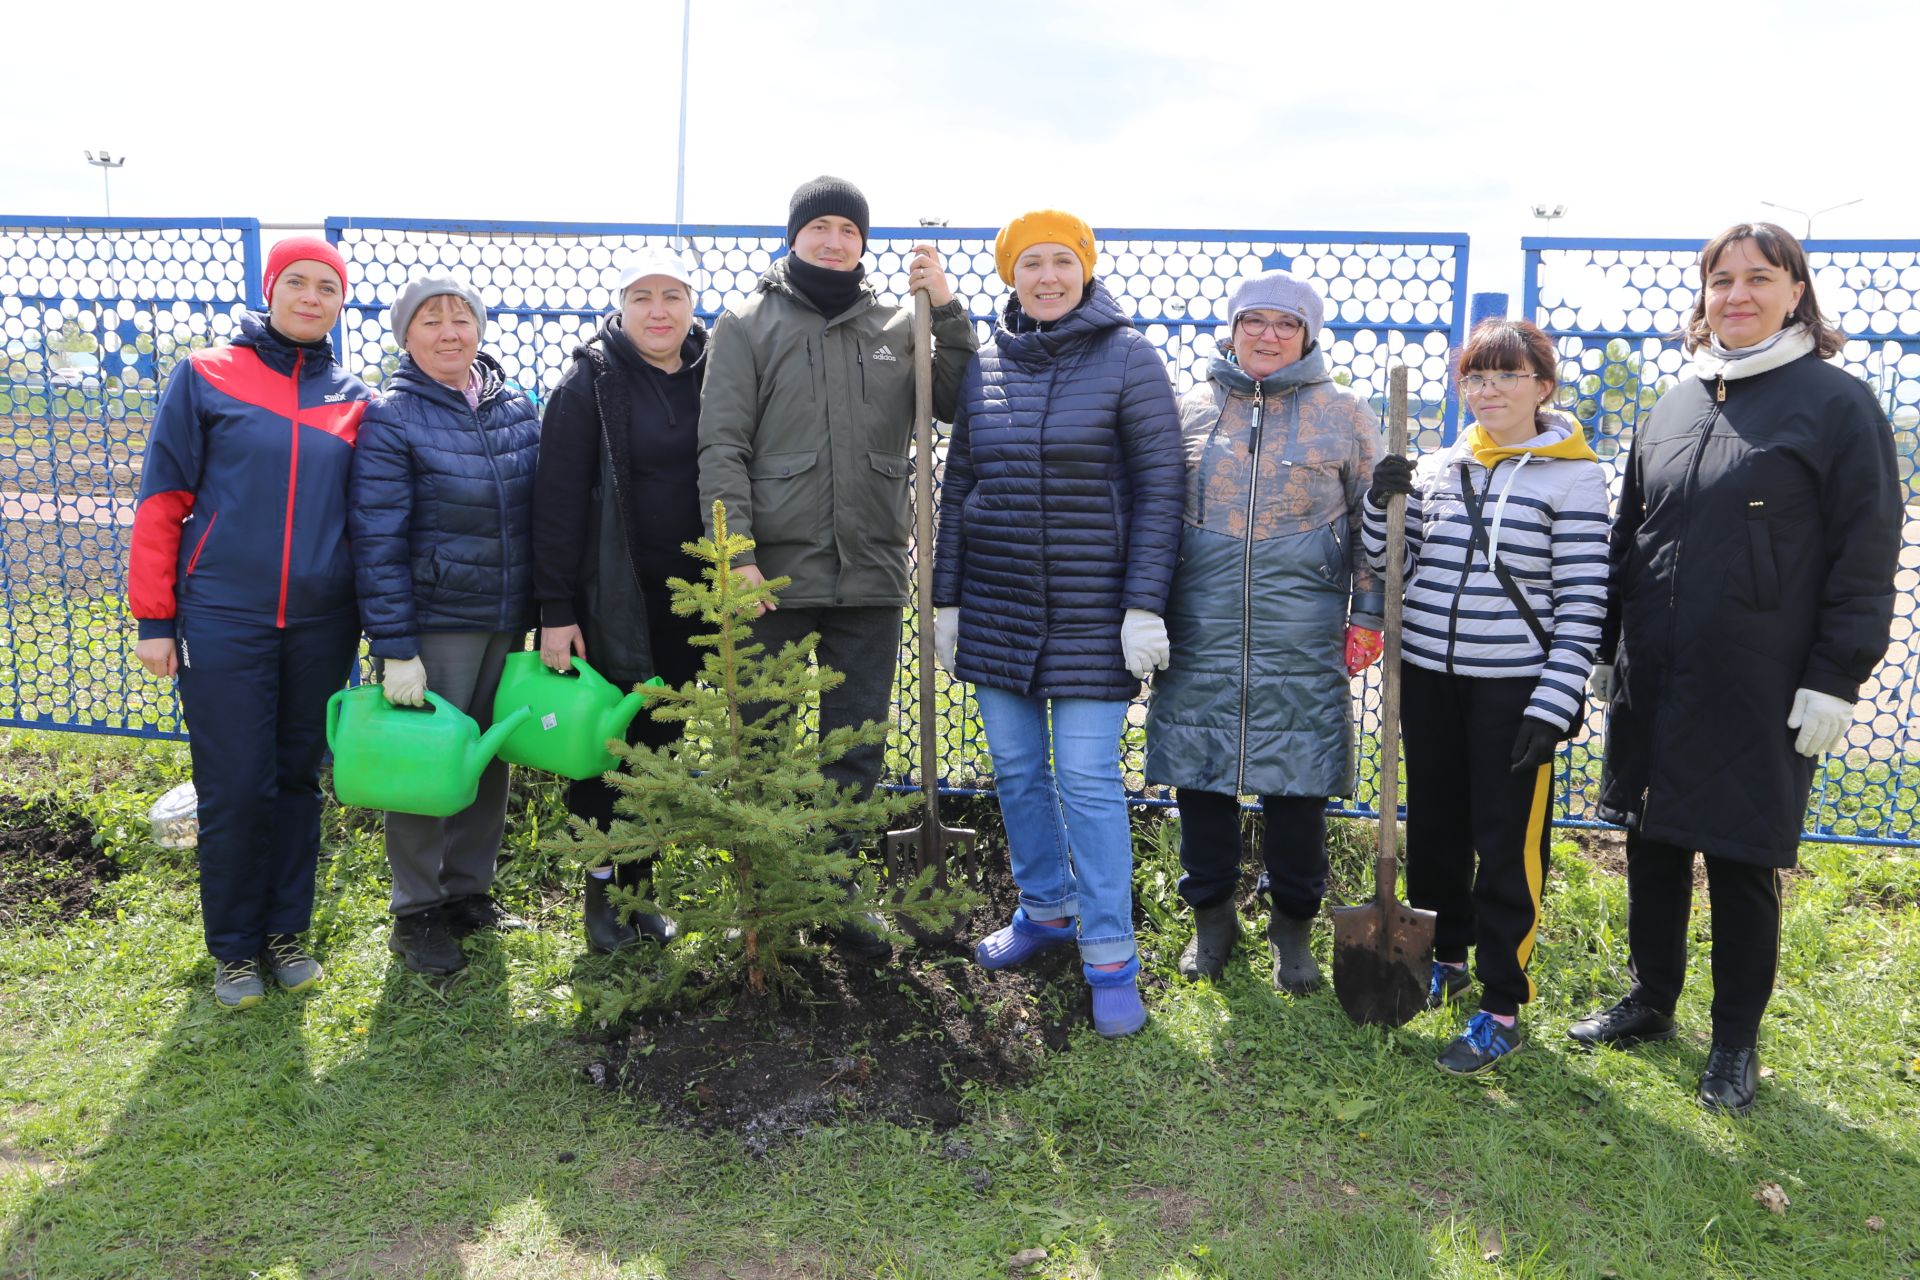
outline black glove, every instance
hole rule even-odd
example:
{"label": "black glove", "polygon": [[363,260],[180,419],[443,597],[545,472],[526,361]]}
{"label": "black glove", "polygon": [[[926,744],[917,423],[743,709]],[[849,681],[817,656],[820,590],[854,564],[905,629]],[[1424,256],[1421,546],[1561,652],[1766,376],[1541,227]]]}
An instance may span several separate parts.
{"label": "black glove", "polygon": [[1522,718],[1521,726],[1515,742],[1511,760],[1511,769],[1515,774],[1536,770],[1553,759],[1557,749],[1560,732],[1558,728],[1538,719],[1528,716]]}
{"label": "black glove", "polygon": [[1385,509],[1390,496],[1411,494],[1412,463],[1404,455],[1387,454],[1376,463],[1372,476],[1372,482],[1366,496],[1368,501],[1377,508]]}

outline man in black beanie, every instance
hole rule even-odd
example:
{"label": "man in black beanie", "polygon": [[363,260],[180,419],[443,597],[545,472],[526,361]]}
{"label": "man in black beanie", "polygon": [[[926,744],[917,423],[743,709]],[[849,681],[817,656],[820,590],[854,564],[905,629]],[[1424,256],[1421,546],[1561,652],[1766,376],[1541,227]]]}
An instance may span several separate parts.
{"label": "man in black beanie", "polygon": [[[910,585],[907,564],[911,508],[914,395],[911,308],[881,302],[861,263],[870,226],[866,197],[846,180],[824,175],[801,185],[791,197],[787,229],[790,252],[773,262],[750,297],[719,317],[711,344],[699,427],[701,508],[723,502],[730,531],[754,539],[756,546],[734,562],[754,582],[786,575],[792,582],[756,622],[755,638],[771,650],[818,632],[818,660],[846,678],[821,698],[819,731],[887,719]],[[973,325],[952,289],[933,244],[913,249],[908,287],[927,290],[932,311],[935,417],[950,420],[962,375],[977,346]],[[828,779],[870,794],[883,767],[884,747],[865,744],[825,769]],[[838,940],[869,959],[890,953],[884,937],[851,927]],[[845,833],[852,842],[870,833]]]}

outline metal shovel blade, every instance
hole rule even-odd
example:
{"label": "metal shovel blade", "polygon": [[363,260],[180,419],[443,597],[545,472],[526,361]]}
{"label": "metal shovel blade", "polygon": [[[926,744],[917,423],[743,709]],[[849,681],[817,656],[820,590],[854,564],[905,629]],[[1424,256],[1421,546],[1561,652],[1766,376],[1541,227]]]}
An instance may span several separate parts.
{"label": "metal shovel blade", "polygon": [[[974,857],[976,834],[974,830],[946,826],[940,823],[936,812],[930,811],[922,825],[887,832],[882,844],[884,860],[895,875],[910,877],[930,866],[936,868],[935,883],[943,888],[951,883],[950,851],[957,849],[965,851],[960,873],[970,879],[976,868]],[[951,942],[957,939],[965,920],[964,914],[956,914],[943,925],[923,924],[903,918],[896,925],[918,943]]]}
{"label": "metal shovel blade", "polygon": [[1390,897],[1386,902],[1372,900],[1359,905],[1333,908],[1334,944],[1333,980],[1336,997],[1351,1019],[1363,1025],[1402,1026],[1425,1007],[1436,919],[1434,912],[1413,908]]}

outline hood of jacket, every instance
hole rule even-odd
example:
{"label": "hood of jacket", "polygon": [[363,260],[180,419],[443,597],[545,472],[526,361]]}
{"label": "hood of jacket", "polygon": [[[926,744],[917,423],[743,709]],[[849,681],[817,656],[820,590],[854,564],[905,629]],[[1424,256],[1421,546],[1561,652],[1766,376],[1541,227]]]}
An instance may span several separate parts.
{"label": "hood of jacket", "polygon": [[[770,264],[756,284],[756,292],[777,294],[816,314],[822,314],[817,306],[791,280],[787,254]],[[839,315],[827,318],[833,321],[856,313],[879,302],[878,292],[870,275],[861,281],[859,300]]]}
{"label": "hood of jacket", "polygon": [[[463,413],[470,411],[464,393],[437,381],[424,373],[409,355],[403,354],[400,364],[381,389],[385,392],[403,390],[444,404]],[[478,351],[473,366],[481,374],[482,388],[480,404],[484,406],[513,386],[498,361],[486,352]]]}
{"label": "hood of jacket", "polygon": [[1498,445],[1478,423],[1470,426],[1446,453],[1447,464],[1471,460],[1488,469],[1505,459],[1525,456],[1535,459],[1565,459],[1585,461],[1599,461],[1578,421],[1558,411],[1544,410],[1537,417],[1538,434],[1530,440],[1513,445]]}
{"label": "hood of jacket", "polygon": [[1062,352],[1108,330],[1128,326],[1132,323],[1102,282],[1096,279],[1089,282],[1087,294],[1073,310],[1054,322],[1036,322],[1023,311],[1015,294],[1009,296],[993,340],[1001,356],[1023,367],[1031,368],[1049,363]]}
{"label": "hood of jacket", "polygon": [[680,348],[681,366],[670,374],[646,361],[625,333],[622,316],[616,313],[606,320],[592,338],[575,351],[576,358],[586,359],[600,368],[611,362],[638,373],[654,375],[662,379],[692,378],[697,381],[704,376],[703,363],[706,355],[710,334],[698,318],[693,319]]}
{"label": "hood of jacket", "polygon": [[1224,355],[1215,355],[1207,366],[1207,377],[1222,386],[1231,394],[1252,397],[1257,386],[1263,395],[1273,395],[1287,390],[1333,381],[1331,366],[1323,349],[1317,346],[1295,361],[1277,370],[1263,379],[1255,380],[1239,363]]}

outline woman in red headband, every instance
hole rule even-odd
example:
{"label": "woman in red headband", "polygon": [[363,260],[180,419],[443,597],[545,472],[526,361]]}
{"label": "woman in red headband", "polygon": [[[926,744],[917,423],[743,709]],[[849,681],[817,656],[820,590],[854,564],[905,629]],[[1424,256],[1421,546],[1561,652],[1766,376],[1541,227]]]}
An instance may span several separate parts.
{"label": "woman in red headband", "polygon": [[176,680],[190,739],[199,810],[198,849],[205,937],[216,964],[215,996],[221,1005],[242,1010],[263,1000],[267,974],[287,990],[310,990],[322,975],[300,938],[310,923],[322,799],[318,782],[326,701],[347,679],[360,636],[346,528],[348,467],[369,390],[336,363],[328,340],[345,300],[349,274],[339,252],[323,240],[300,237],[273,246],[264,275],[265,312],[247,312],[230,344],[192,353],[170,376],[147,441],[130,557],[127,598],[139,629],[135,656],[151,674]]}

